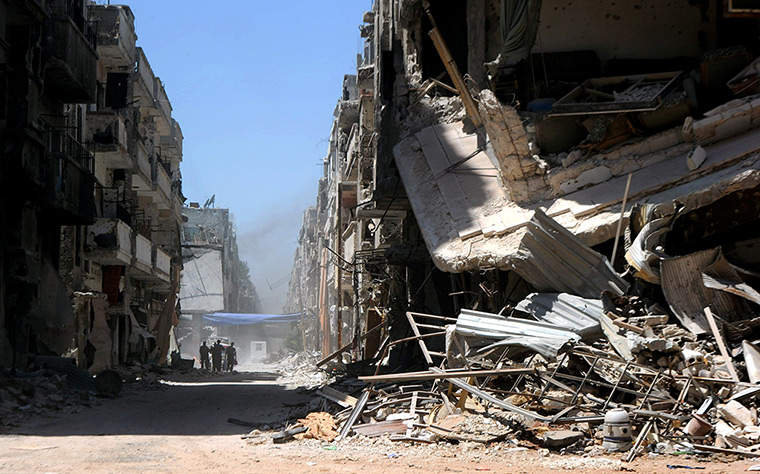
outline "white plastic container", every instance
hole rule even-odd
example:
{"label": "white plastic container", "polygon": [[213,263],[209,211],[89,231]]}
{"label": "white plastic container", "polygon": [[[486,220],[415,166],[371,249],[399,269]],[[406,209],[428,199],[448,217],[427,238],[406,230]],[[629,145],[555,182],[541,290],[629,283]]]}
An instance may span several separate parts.
{"label": "white plastic container", "polygon": [[614,452],[627,451],[633,446],[633,442],[629,415],[624,409],[619,408],[607,411],[603,427],[603,448],[610,452]]}

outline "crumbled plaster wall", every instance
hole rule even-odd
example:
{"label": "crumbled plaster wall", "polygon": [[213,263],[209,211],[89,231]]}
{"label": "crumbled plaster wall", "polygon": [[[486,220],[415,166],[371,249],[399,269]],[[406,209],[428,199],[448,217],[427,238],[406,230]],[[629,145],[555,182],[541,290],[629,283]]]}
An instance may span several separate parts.
{"label": "crumbled plaster wall", "polygon": [[503,106],[490,90],[486,89],[480,93],[479,110],[496,157],[499,163],[499,170],[504,184],[510,193],[511,199],[516,202],[530,202],[539,200],[546,191],[546,184],[542,177],[545,170],[542,160],[533,154],[525,128],[520,117],[515,109],[509,106]]}

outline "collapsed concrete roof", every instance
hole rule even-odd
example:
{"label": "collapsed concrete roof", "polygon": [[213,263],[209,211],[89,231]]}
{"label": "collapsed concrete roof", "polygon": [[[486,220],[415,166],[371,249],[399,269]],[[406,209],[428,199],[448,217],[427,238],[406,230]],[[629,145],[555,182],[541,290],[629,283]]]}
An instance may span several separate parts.
{"label": "collapsed concrete roof", "polygon": [[[487,268],[514,269],[522,257],[519,248],[535,210],[541,209],[588,245],[596,245],[614,237],[628,173],[632,174],[627,211],[637,202],[671,206],[678,201],[686,212],[711,204],[730,193],[760,186],[760,95],[730,102],[704,114],[704,118],[697,121],[688,116],[683,125],[647,137],[634,139],[583,160],[544,171],[540,165],[541,157],[518,150],[516,163],[510,163],[503,150],[488,153],[505,136],[489,133],[487,144],[482,135],[466,131],[462,122],[431,126],[400,142],[394,149],[395,161],[427,246],[437,267],[442,271],[457,272]],[[490,126],[486,120],[486,128],[489,132],[509,130],[525,136],[521,122],[507,124],[499,129]],[[696,146],[702,146],[706,156],[698,166],[689,161],[690,153]],[[514,190],[524,186],[525,195],[541,196],[533,202],[527,199],[516,202]],[[514,176],[516,169],[532,159],[537,165],[523,176]],[[509,137],[511,146],[520,149],[520,138]]]}

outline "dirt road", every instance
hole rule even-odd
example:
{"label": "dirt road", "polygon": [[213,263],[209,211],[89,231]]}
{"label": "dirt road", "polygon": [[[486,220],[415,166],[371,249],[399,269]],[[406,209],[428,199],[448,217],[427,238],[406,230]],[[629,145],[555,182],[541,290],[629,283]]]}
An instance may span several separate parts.
{"label": "dirt road", "polygon": [[750,460],[701,462],[697,459],[665,457],[643,458],[629,465],[621,463],[620,456],[579,457],[550,454],[503,443],[488,447],[477,444],[411,446],[384,439],[353,440],[335,445],[314,441],[300,441],[275,446],[267,437],[249,440],[240,439],[250,429],[228,423],[228,418],[278,424],[309,409],[311,396],[248,373],[203,379],[173,376],[163,390],[141,390],[138,383],[117,399],[101,399],[80,412],[30,420],[0,437],[0,473],[206,473],[236,473],[253,472],[271,474],[284,472],[309,473],[365,473],[404,472],[427,473],[447,472],[550,473],[566,469],[599,472],[691,472],[683,469],[670,470],[665,465],[684,465],[707,468],[703,472],[740,473],[755,463]]}

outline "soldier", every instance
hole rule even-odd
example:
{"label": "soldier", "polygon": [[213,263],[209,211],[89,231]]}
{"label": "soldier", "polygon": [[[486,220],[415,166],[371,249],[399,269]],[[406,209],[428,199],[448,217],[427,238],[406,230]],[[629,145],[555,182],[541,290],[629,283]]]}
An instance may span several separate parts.
{"label": "soldier", "polygon": [[236,350],[234,346],[234,342],[231,342],[229,347],[226,350],[226,363],[227,363],[226,367],[227,371],[232,372],[234,367],[237,363],[236,356]]}
{"label": "soldier", "polygon": [[209,350],[208,346],[204,340],[199,350],[200,356],[200,363],[202,369],[210,369]]}
{"label": "soldier", "polygon": [[210,351],[212,359],[212,371],[217,372],[221,371],[222,358],[223,352],[222,354],[223,349],[221,344],[221,340],[217,340],[215,344],[211,347]]}

